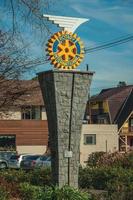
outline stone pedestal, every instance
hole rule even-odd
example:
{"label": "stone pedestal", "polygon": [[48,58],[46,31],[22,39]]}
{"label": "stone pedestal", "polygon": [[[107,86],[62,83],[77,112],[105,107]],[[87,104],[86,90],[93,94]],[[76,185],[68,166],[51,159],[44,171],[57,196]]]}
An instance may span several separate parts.
{"label": "stone pedestal", "polygon": [[48,122],[49,134],[50,147],[52,156],[52,170],[53,182],[61,187],[67,184],[76,188],[78,187],[78,171],[79,167],[80,145],[80,139],[82,123],[83,118],[88,97],[88,93],[91,82],[91,80],[93,73],[89,72],[73,71],[69,71],[59,70],[57,71],[47,71],[39,74],[39,80],[46,108]]}

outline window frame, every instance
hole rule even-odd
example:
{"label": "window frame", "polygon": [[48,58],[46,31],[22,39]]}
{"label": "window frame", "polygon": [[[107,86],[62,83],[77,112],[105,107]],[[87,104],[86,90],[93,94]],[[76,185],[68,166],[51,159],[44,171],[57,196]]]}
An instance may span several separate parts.
{"label": "window frame", "polygon": [[[96,145],[96,134],[95,134],[91,133],[93,134],[84,134],[84,145]],[[88,143],[87,141],[87,137],[92,137],[92,143]]]}
{"label": "window frame", "polygon": [[[1,134],[0,137],[0,141],[1,139],[0,144],[0,149],[2,149],[2,148],[6,150],[7,149],[11,150],[10,149],[16,150],[16,134]],[[10,140],[13,140],[12,143],[13,141],[12,145],[9,145],[8,142],[10,141],[6,142],[6,138],[8,140],[12,139]],[[5,141],[2,142],[3,144],[1,147],[2,136],[4,140],[5,137]],[[4,143],[5,142],[7,143]]]}
{"label": "window frame", "polygon": [[[21,108],[21,120],[42,120],[42,106],[24,106],[22,107]],[[34,113],[36,108],[39,108],[39,113],[40,111],[39,115],[39,119],[33,118],[33,113]],[[24,109],[28,109],[27,110],[29,109],[29,118],[26,118],[26,112],[24,112]]]}

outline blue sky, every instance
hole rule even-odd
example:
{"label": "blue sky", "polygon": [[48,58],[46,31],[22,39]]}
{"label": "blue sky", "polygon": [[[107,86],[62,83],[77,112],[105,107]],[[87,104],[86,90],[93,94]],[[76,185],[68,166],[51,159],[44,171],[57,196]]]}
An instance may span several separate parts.
{"label": "blue sky", "polygon": [[[119,38],[123,36],[127,36],[128,34],[133,35],[133,0],[58,0],[54,4],[55,0],[51,0],[49,11],[45,14],[61,15],[66,16],[89,18],[91,20],[85,23],[78,28],[76,32],[81,38],[84,41],[85,47],[94,47],[105,42],[110,42],[111,40]],[[125,81],[129,84],[133,84],[133,41],[111,48],[100,51],[93,52],[85,55],[85,59],[81,64],[79,68],[85,71],[85,65],[88,64],[91,71],[95,71],[91,87],[92,94],[98,93],[101,89],[116,86],[119,81]],[[45,47],[41,45],[38,39],[40,35],[32,35],[28,28],[23,28],[23,33],[25,37],[31,43],[31,51],[35,58],[35,56],[43,55]],[[38,67],[31,72],[27,77],[33,76],[37,72],[52,68],[52,66],[44,66]],[[50,23],[49,27],[52,33],[59,30],[54,26]],[[5,24],[6,22],[6,16],[5,18]],[[4,14],[1,14],[2,17]]]}

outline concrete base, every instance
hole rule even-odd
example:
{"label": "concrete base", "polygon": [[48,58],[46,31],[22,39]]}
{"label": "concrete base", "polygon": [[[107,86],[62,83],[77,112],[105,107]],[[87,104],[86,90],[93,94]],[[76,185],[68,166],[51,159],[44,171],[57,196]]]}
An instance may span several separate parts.
{"label": "concrete base", "polygon": [[82,122],[88,97],[89,88],[91,83],[91,80],[93,73],[88,72],[74,71],[69,71],[59,70],[57,71],[49,71],[39,74],[39,80],[44,100],[46,108],[47,115],[48,121],[49,135],[51,152],[52,156],[52,168],[53,182],[61,187],[67,184],[72,186],[76,188],[78,187],[78,177],[79,161],[80,143],[80,139]]}

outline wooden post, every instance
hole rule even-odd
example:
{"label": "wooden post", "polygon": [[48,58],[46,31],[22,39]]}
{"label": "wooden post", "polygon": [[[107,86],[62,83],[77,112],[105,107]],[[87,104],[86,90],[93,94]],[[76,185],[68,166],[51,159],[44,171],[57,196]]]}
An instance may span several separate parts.
{"label": "wooden post", "polygon": [[125,135],[125,152],[127,152],[127,135]]}

